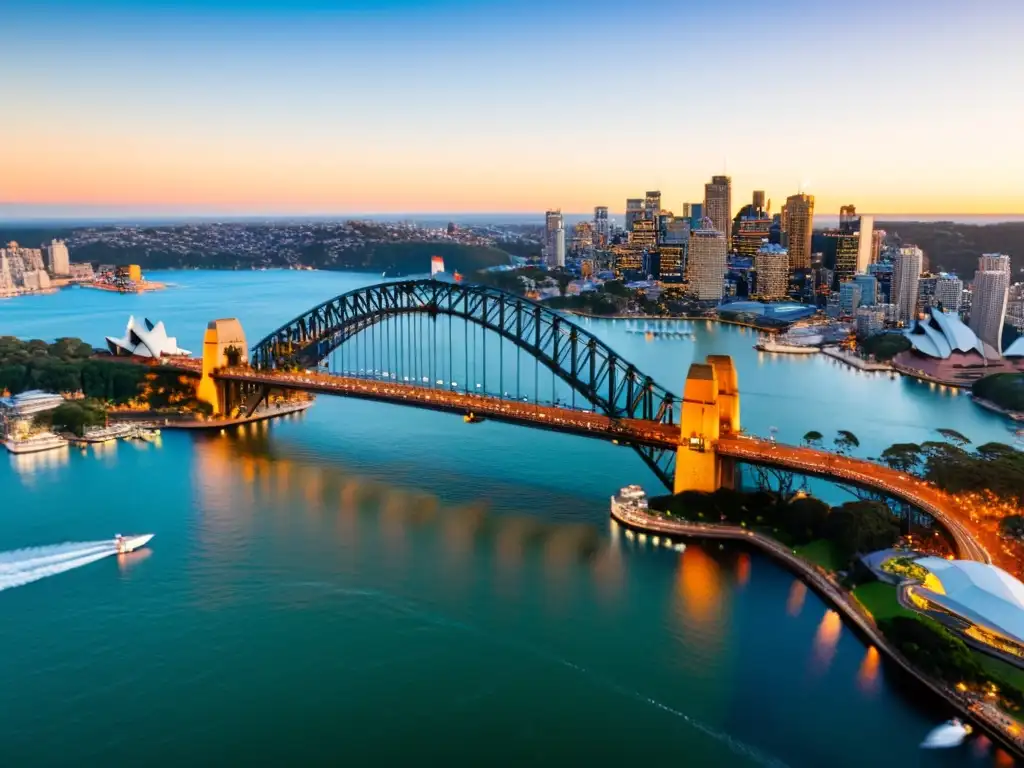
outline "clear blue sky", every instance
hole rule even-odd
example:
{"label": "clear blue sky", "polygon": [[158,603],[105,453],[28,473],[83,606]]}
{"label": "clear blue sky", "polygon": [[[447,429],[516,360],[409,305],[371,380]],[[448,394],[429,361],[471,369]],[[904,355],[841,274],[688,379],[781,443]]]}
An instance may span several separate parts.
{"label": "clear blue sky", "polygon": [[701,198],[706,178],[726,170],[733,178],[737,202],[764,188],[776,205],[801,188],[816,195],[822,213],[849,201],[874,212],[1024,213],[1024,55],[1024,1],[905,0],[733,2],[467,2],[459,0],[236,2],[222,0],[151,3],[42,0],[3,10],[5,53],[0,69],[0,100],[7,108],[0,124],[0,200],[32,214],[51,210],[240,213],[283,213],[585,210],[600,203],[621,211],[624,199],[660,187],[668,208]]}

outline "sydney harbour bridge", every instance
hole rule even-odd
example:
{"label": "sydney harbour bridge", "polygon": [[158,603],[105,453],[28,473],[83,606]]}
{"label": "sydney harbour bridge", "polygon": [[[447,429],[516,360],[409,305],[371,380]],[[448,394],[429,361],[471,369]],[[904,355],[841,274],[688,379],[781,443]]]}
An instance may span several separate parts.
{"label": "sydney harbour bridge", "polygon": [[860,486],[901,500],[931,515],[950,535],[959,557],[990,562],[990,556],[972,535],[953,498],[923,481],[874,462],[841,456],[822,450],[785,445],[744,434],[740,426],[740,391],[732,358],[714,355],[691,364],[683,391],[674,394],[580,325],[537,302],[490,287],[423,279],[386,283],[360,288],[322,303],[286,323],[249,348],[239,321],[230,319],[211,321],[204,338],[199,394],[221,416],[251,415],[272,390],[300,391],[366,399],[459,414],[468,421],[487,419],[608,441],[633,448],[670,492],[707,491],[734,486],[737,463],[774,467]]}

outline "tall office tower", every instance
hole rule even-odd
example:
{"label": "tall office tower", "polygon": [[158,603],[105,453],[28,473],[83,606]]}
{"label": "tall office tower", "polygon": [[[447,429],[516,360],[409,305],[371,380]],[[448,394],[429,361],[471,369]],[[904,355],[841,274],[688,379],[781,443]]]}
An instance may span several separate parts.
{"label": "tall office tower", "polygon": [[686,217],[668,216],[662,216],[660,219],[660,225],[658,234],[660,243],[666,245],[684,245],[688,242],[691,225],[690,219]]}
{"label": "tall office tower", "polygon": [[893,261],[893,271],[890,302],[896,306],[896,318],[898,323],[909,325],[916,317],[916,311],[918,299],[918,284],[921,273],[923,261],[923,252],[917,246],[905,246],[900,249]]}
{"label": "tall office tower", "polygon": [[834,278],[837,284],[851,280],[858,270],[859,239],[856,233],[839,231],[836,235],[836,258],[834,270]]}
{"label": "tall office tower", "polygon": [[748,258],[754,258],[765,240],[770,240],[771,233],[772,219],[762,216],[755,218],[745,217],[740,219],[733,240],[733,246],[736,253],[741,256]]}
{"label": "tall office tower", "polygon": [[561,267],[565,265],[565,233],[563,216],[560,210],[548,210],[546,214],[545,241],[545,257],[548,267]]}
{"label": "tall office tower", "polygon": [[941,273],[936,282],[934,296],[936,304],[941,306],[944,311],[959,313],[962,305],[963,289],[963,282],[956,274]]}
{"label": "tall office tower", "polygon": [[656,222],[661,211],[661,191],[648,191],[645,193],[644,208],[644,217]]}
{"label": "tall office tower", "polygon": [[727,252],[731,249],[732,210],[731,205],[731,178],[727,176],[713,176],[711,182],[705,185],[705,195],[703,215],[712,221],[714,229],[725,235]]}
{"label": "tall office tower", "polygon": [[592,250],[594,246],[594,227],[592,223],[584,220],[578,222],[573,226],[572,235],[571,251],[577,255],[581,255]]}
{"label": "tall office tower", "polygon": [[979,271],[1004,271],[1010,275],[1010,256],[1003,254],[983,254],[979,259]]}
{"label": "tall office tower", "polygon": [[594,210],[594,244],[598,247],[605,247],[608,243],[610,239],[610,232],[607,206],[597,206]]}
{"label": "tall office tower", "polygon": [[935,296],[938,276],[930,274],[923,274],[918,281],[918,294],[917,313],[925,312],[936,305]]}
{"label": "tall office tower", "polygon": [[756,282],[755,293],[762,299],[769,300],[785,298],[788,294],[789,286],[789,257],[787,251],[780,246],[767,243],[763,243],[754,256],[754,268],[756,272]]}
{"label": "tall office tower", "polygon": [[969,326],[981,340],[992,347],[1000,355],[1002,351],[1001,339],[1007,304],[1010,279],[1010,256],[999,254],[985,254],[979,258],[979,269],[975,274],[973,283]]}
{"label": "tall office tower", "polygon": [[892,282],[894,265],[889,262],[877,262],[870,265],[868,269],[868,274],[876,278],[877,284],[877,295],[878,303],[885,304],[890,304],[894,303],[892,297]]}
{"label": "tall office tower", "polygon": [[702,228],[691,231],[686,273],[690,291],[699,301],[721,301],[723,294],[724,279],[727,265],[727,241],[724,233],[715,229],[709,217],[705,217],[702,222]]}
{"label": "tall office tower", "polygon": [[874,221],[873,216],[867,215],[860,216],[858,240],[857,269],[857,273],[861,274],[866,273],[869,265],[878,259],[874,254],[874,232],[873,225]]}
{"label": "tall office tower", "polygon": [[657,230],[655,221],[644,218],[634,221],[632,230],[629,234],[629,244],[640,249],[653,250],[657,247]]}
{"label": "tall office tower", "polygon": [[752,207],[754,215],[760,218],[767,218],[767,211],[765,207],[765,192],[762,190],[754,190],[752,197]]}
{"label": "tall office tower", "polygon": [[645,209],[645,199],[641,198],[632,198],[626,200],[625,224],[625,228],[627,232],[631,231],[636,220],[643,218]]}
{"label": "tall office tower", "polygon": [[861,290],[859,285],[855,282],[851,280],[840,283],[839,294],[839,308],[841,316],[846,317],[853,317],[860,304],[861,296]]}
{"label": "tall office tower", "polygon": [[791,269],[808,269],[811,265],[811,243],[813,228],[814,197],[806,194],[799,194],[788,197],[786,203],[783,207],[781,219],[782,231],[782,243],[789,252]]}
{"label": "tall office tower", "polygon": [[840,207],[839,230],[843,233],[853,233],[857,231],[858,227],[858,219],[855,206],[851,204]]}
{"label": "tall office tower", "polygon": [[700,229],[702,225],[702,221],[704,217],[704,207],[702,203],[684,203],[683,210],[683,216],[689,218],[691,223],[690,228],[693,230]]}
{"label": "tall office tower", "polygon": [[878,282],[875,276],[864,274],[858,274],[852,280],[860,287],[860,306],[870,307],[878,304]]}
{"label": "tall office tower", "polygon": [[660,262],[660,272],[659,279],[665,283],[681,283],[685,275],[686,263],[686,246],[664,245],[659,248]]}
{"label": "tall office tower", "polygon": [[65,241],[53,239],[50,244],[44,246],[46,261],[46,266],[50,273],[54,275],[63,276],[69,275],[70,271],[69,260],[69,253]]}

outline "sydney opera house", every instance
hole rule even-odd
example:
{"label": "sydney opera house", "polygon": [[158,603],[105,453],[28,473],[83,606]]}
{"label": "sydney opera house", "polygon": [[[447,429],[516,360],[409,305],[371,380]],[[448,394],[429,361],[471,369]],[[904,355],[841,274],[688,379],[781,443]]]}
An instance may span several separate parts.
{"label": "sydney opera house", "polygon": [[961,386],[966,386],[985,376],[1003,372],[1011,372],[1024,369],[1024,339],[1019,339],[1007,348],[1002,355],[994,348],[980,339],[956,314],[933,308],[924,316],[916,320],[903,334],[911,344],[911,349],[896,356],[893,361],[898,369],[907,369],[940,382]]}
{"label": "sydney opera house", "polygon": [[158,322],[154,325],[150,320],[145,319],[143,327],[138,324],[132,315],[128,321],[125,334],[122,338],[106,337],[107,346],[111,354],[119,356],[134,356],[154,358],[159,358],[165,356],[189,356],[190,352],[178,347],[176,338],[167,335],[163,322]]}
{"label": "sydney opera house", "polygon": [[947,560],[936,557],[923,557],[914,562],[929,572],[924,582],[906,587],[906,595],[913,606],[959,631],[967,641],[978,647],[1012,657],[1016,664],[1024,666],[1024,584],[998,567],[974,561]]}

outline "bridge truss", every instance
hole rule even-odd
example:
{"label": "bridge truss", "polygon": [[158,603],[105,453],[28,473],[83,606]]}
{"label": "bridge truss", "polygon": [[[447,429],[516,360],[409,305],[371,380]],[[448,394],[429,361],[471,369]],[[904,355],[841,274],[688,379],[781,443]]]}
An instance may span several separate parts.
{"label": "bridge truss", "polygon": [[[637,419],[675,425],[678,421],[678,399],[584,328],[539,303],[491,287],[422,279],[378,284],[358,289],[326,301],[277,329],[251,348],[249,364],[259,371],[312,369],[341,356],[344,374],[389,379],[525,401],[520,386],[524,370],[532,359],[536,371],[542,366],[570,392],[562,406],[581,402],[598,412],[616,419]],[[643,459],[670,489],[673,482],[675,451],[644,445],[633,445]],[[505,349],[512,344],[515,354],[514,387]],[[433,358],[440,347],[448,354],[448,369]],[[464,327],[453,336],[453,321],[463,321]],[[439,328],[438,319],[448,318],[446,328]],[[539,385],[529,395],[539,400]]]}

